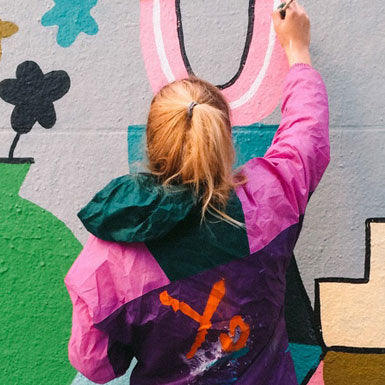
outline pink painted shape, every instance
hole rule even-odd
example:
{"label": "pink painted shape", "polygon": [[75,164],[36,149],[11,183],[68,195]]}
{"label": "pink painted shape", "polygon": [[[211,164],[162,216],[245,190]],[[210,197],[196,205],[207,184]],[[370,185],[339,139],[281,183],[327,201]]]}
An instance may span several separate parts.
{"label": "pink painted shape", "polygon": [[72,332],[69,344],[69,358],[72,365],[93,382],[104,383],[116,377],[107,357],[108,335],[95,328],[94,324],[103,320],[122,305],[151,291],[171,283],[147,248],[144,243],[119,243],[107,242],[90,235],[89,240],[65,277],[65,282],[73,304],[73,317]]}
{"label": "pink painted shape", "polygon": [[[283,50],[277,39],[274,44],[272,56],[265,76],[258,90],[248,102],[232,110],[232,125],[245,125],[259,121],[273,112],[279,101],[282,81],[288,70],[288,64]],[[223,91],[226,98],[230,103],[237,100],[247,92],[258,75],[262,67],[268,46],[272,12],[274,0],[259,2],[255,8],[255,20],[252,41],[247,59],[241,75],[235,83]],[[153,0],[141,0],[141,42],[143,55],[149,80],[155,93],[168,82],[162,70],[156,47],[153,29],[152,11],[153,7]],[[166,56],[172,72],[177,80],[188,76],[181,54],[177,32],[177,21],[175,7],[175,1],[162,0],[160,4],[161,10],[161,26]]]}
{"label": "pink painted shape", "polygon": [[142,53],[147,74],[154,94],[156,94],[162,87],[168,83],[168,81],[161,68],[160,60],[158,55],[156,46],[152,20],[153,8],[153,0],[140,0],[140,7],[141,16],[140,23],[140,34]]}
{"label": "pink painted shape", "polygon": [[324,366],[324,362],[322,361],[321,361],[316,371],[312,377],[311,378],[307,385],[325,385],[324,383],[323,370]]}
{"label": "pink painted shape", "polygon": [[252,82],[254,81],[261,69],[264,61],[266,50],[268,45],[271,20],[271,15],[273,8],[273,0],[267,0],[269,1],[256,2],[253,35],[248,57],[238,81],[233,85],[224,91],[225,95],[228,96],[231,101],[235,100],[242,96],[249,88]]}
{"label": "pink painted shape", "polygon": [[[258,90],[250,100],[239,108],[232,109],[232,124],[241,126],[260,121],[272,113],[276,108],[282,93],[282,84],[288,70],[287,60],[285,54],[280,45],[275,44],[271,60],[271,64],[267,70],[264,78]],[[227,96],[226,92],[232,93],[232,89],[230,88],[223,91],[227,99],[231,101],[232,98]]]}
{"label": "pink painted shape", "polygon": [[188,77],[188,73],[184,64],[183,58],[180,53],[180,48],[178,36],[177,31],[177,19],[175,5],[175,0],[171,1],[165,1],[163,0],[161,8],[161,23],[163,34],[165,49],[167,58],[173,73],[176,79],[182,79]]}
{"label": "pink painted shape", "polygon": [[309,194],[315,190],[330,160],[329,127],[329,118],[328,99],[326,89],[320,74],[310,66],[305,64],[296,64],[290,70],[285,80],[283,96],[281,124],[275,135],[271,146],[263,157],[253,158],[244,165],[244,172],[249,180],[246,184],[237,188],[236,192],[241,202],[244,213],[250,249],[251,253],[260,250],[284,230],[294,224],[298,223],[300,215],[304,214],[307,205]]}

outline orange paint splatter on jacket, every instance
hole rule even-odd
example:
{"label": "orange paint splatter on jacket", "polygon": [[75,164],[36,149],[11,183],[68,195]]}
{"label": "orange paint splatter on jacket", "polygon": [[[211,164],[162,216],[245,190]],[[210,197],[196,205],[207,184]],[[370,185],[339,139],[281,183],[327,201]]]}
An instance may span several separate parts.
{"label": "orange paint splatter on jacket", "polygon": [[[166,306],[170,306],[175,312],[180,311],[200,324],[199,326],[196,338],[190,350],[185,356],[189,359],[193,358],[205,340],[207,334],[212,325],[211,320],[213,316],[224,296],[226,291],[225,286],[225,280],[222,279],[215,283],[212,288],[206,304],[205,309],[202,315],[197,312],[184,302],[176,299],[170,296],[167,291],[163,291],[159,296],[161,303]],[[236,351],[242,349],[246,344],[250,331],[249,325],[245,323],[240,315],[236,315],[231,319],[229,327],[230,329],[230,336],[223,333],[220,336],[220,340],[224,351],[229,352]],[[240,327],[241,333],[236,343],[232,340],[235,336],[235,331],[236,327]]]}

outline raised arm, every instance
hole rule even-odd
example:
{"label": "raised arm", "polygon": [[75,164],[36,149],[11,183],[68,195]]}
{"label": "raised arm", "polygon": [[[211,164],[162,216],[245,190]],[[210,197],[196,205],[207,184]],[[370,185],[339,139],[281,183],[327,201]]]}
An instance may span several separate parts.
{"label": "raised arm", "polygon": [[291,67],[284,83],[282,105],[281,109],[282,117],[280,126],[276,133],[271,146],[263,157],[273,165],[288,194],[296,202],[299,214],[303,214],[309,197],[318,184],[329,162],[330,157],[329,134],[329,118],[328,99],[326,89],[320,74],[312,68],[309,51],[310,37],[310,26],[309,19],[304,9],[295,0],[287,10],[285,19],[281,19],[278,11],[273,14],[274,23],[278,38],[286,52]]}

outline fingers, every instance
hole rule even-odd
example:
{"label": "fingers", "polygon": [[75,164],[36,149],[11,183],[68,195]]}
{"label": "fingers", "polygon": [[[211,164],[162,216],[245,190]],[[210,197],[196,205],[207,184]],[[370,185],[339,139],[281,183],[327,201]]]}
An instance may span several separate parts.
{"label": "fingers", "polygon": [[287,9],[290,9],[291,11],[295,10],[294,11],[298,10],[299,5],[296,0],[294,0],[289,6]]}
{"label": "fingers", "polygon": [[299,11],[299,5],[296,0],[294,0],[289,6],[286,10],[286,17],[290,17],[289,18],[294,14],[298,13]]}
{"label": "fingers", "polygon": [[277,10],[273,12],[272,15],[273,24],[276,26],[281,22],[282,22],[282,20],[281,15],[279,10]]}
{"label": "fingers", "polygon": [[289,14],[297,13],[298,14],[306,14],[305,8],[295,0],[289,5],[289,6],[286,11]]}
{"label": "fingers", "polygon": [[[278,25],[278,23],[283,21],[282,14],[281,15],[282,9],[276,9],[271,15],[272,18],[275,25]],[[293,14],[293,13],[298,11],[298,6],[299,6],[295,0],[286,8],[285,13],[287,15]],[[287,0],[286,3],[289,1],[290,0]]]}

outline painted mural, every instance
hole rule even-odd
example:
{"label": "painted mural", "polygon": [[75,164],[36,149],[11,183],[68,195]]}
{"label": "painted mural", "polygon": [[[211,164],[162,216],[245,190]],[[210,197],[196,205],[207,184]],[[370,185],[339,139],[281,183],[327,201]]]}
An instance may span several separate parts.
{"label": "painted mural", "polygon": [[[187,14],[208,6],[201,0],[195,2],[195,8],[182,0],[137,0],[129,2],[86,0],[31,0],[27,8],[23,0],[0,1],[0,301],[2,308],[0,338],[3,348],[0,353],[0,385],[28,384],[77,385],[92,384],[72,368],[67,359],[67,346],[71,324],[71,304],[63,282],[64,277],[88,236],[76,220],[76,212],[97,190],[117,173],[142,171],[145,164],[144,146],[146,110],[153,94],[170,81],[199,73],[192,65],[192,56],[202,49],[202,44],[187,45]],[[360,200],[365,214],[359,218],[356,234],[362,234],[365,222],[366,254],[353,259],[351,255],[339,256],[350,268],[340,278],[325,274],[317,246],[311,259],[303,259],[302,249],[297,249],[287,272],[286,321],[291,351],[299,385],[385,385],[385,365],[385,219],[366,217],[383,216],[385,207],[379,203],[374,209],[365,199]],[[245,33],[240,33],[238,42],[243,48],[227,81],[217,84],[231,104],[233,137],[237,153],[237,166],[256,156],[263,156],[270,144],[279,123],[276,111],[280,102],[281,86],[288,69],[284,53],[275,37],[269,14],[281,3],[277,0],[246,0],[238,3],[218,0],[216,11],[209,16],[215,21],[225,17],[243,20]],[[320,187],[311,201],[328,203],[331,196],[339,193]],[[337,158],[344,145],[338,134],[334,140]],[[323,218],[323,208],[316,206],[308,215]],[[240,318],[235,319],[247,339],[247,324]],[[163,306],[178,300],[163,292]],[[129,382],[130,369],[127,375],[110,383],[121,384]],[[350,225],[339,235],[341,244],[345,244]],[[338,167],[333,165],[333,156],[329,174],[338,176]],[[319,227],[320,238],[313,238],[316,245],[328,230]],[[364,267],[361,274],[360,266],[349,261],[362,259]],[[320,67],[320,71],[326,78],[334,73]],[[314,296],[309,291],[309,282],[315,286]],[[221,341],[231,352],[231,342]],[[377,189],[384,202],[385,190]],[[366,163],[362,159],[361,168],[366,173]],[[202,15],[194,19],[199,27]],[[213,61],[225,60],[214,54]],[[327,261],[338,257],[330,254]],[[229,48],[228,57],[234,56]]]}

